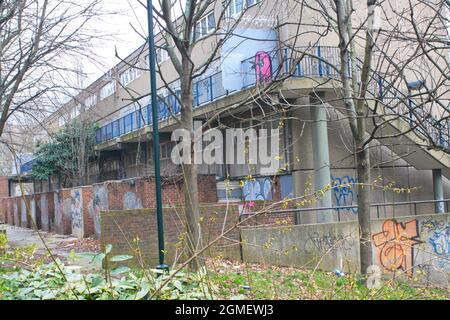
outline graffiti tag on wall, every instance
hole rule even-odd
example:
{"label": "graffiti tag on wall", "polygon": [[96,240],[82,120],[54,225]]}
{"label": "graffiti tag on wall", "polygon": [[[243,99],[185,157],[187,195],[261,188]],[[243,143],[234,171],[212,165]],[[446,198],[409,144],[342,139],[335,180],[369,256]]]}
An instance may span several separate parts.
{"label": "graffiti tag on wall", "polygon": [[373,235],[372,239],[374,244],[377,248],[377,256],[378,262],[385,270],[392,271],[401,270],[410,274],[412,274],[413,259],[413,250],[415,245],[421,242],[418,238],[419,234],[417,220],[412,220],[405,223],[398,222],[394,219],[389,219],[384,221],[381,232]]}
{"label": "graffiti tag on wall", "polygon": [[71,193],[71,206],[72,224],[72,228],[73,234],[79,236],[83,237],[83,219],[82,206],[81,195],[80,190],[73,190]]}
{"label": "graffiti tag on wall", "polygon": [[270,81],[272,72],[271,69],[271,60],[270,56],[267,52],[263,51],[258,51],[255,55],[255,65],[256,81],[257,83]]}
{"label": "graffiti tag on wall", "polygon": [[272,182],[270,178],[261,178],[263,179],[250,180],[246,181],[243,187],[242,186],[243,196],[245,201],[260,200],[272,200]]}
{"label": "graffiti tag on wall", "polygon": [[431,246],[433,250],[433,254],[437,257],[433,259],[435,267],[439,269],[450,270],[450,223],[446,223],[442,221],[428,220],[423,223],[424,228],[428,229],[429,233],[428,238],[428,242]]}
{"label": "graffiti tag on wall", "polygon": [[334,197],[336,202],[336,206],[335,210],[339,212],[342,210],[348,211],[356,214],[359,210],[356,208],[341,208],[347,206],[352,206],[354,198],[356,201],[356,196],[354,197],[354,193],[356,195],[356,191],[354,192],[355,185],[358,181],[352,177],[348,176],[338,177],[331,176],[333,188],[332,187]]}
{"label": "graffiti tag on wall", "polygon": [[355,240],[353,237],[340,234],[335,234],[329,231],[329,232],[322,234],[318,232],[314,232],[310,233],[308,231],[307,239],[305,243],[305,251],[309,253],[318,251],[322,253],[328,253],[335,252],[338,250],[351,251],[355,245]]}

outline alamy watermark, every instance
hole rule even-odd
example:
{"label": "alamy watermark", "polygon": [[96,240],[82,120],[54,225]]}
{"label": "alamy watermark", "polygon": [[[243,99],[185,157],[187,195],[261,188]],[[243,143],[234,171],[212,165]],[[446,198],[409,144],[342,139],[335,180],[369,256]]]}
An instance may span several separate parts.
{"label": "alamy watermark", "polygon": [[230,128],[223,130],[213,128],[203,131],[201,121],[195,121],[194,124],[193,132],[183,129],[177,129],[172,132],[171,140],[177,143],[171,151],[171,158],[173,163],[178,165],[183,164],[204,164],[211,165],[218,164],[241,165],[245,164],[258,165],[273,171],[279,170],[281,157],[279,156],[280,148],[279,143],[280,129]]}

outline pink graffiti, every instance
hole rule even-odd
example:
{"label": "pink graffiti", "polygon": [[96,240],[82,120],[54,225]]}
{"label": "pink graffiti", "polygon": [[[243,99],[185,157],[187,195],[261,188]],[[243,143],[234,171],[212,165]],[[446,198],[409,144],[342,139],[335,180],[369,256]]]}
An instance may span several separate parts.
{"label": "pink graffiti", "polygon": [[255,66],[256,78],[256,82],[265,82],[270,80],[271,76],[271,59],[268,53],[264,51],[260,51],[255,54]]}

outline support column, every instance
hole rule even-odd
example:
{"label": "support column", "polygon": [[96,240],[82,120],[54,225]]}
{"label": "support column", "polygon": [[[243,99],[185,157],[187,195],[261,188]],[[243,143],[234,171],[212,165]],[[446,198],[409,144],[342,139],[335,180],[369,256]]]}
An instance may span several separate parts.
{"label": "support column", "polygon": [[[294,104],[293,109],[290,114],[291,118],[289,122],[292,138],[292,156],[291,160],[292,166],[292,180],[293,194],[297,200],[294,202],[298,203],[302,201],[304,196],[313,192],[314,190],[312,185],[307,189],[309,180],[313,183],[312,174],[313,176],[313,157],[311,131],[310,111],[308,106],[310,102],[308,97],[305,99],[297,99]],[[316,223],[316,215],[314,211],[311,212],[304,211],[296,213],[295,217],[295,224],[309,224]],[[306,205],[298,208],[303,209],[309,207]]]}
{"label": "support column", "polygon": [[[328,135],[327,128],[327,117],[326,108],[319,97],[315,96],[310,97],[311,104],[310,108],[312,121],[312,142],[314,165],[314,183],[316,191],[322,190],[327,186],[331,186],[331,179],[329,153]],[[317,211],[317,223],[331,222],[335,220],[332,210],[324,210],[322,211]],[[330,189],[320,197],[316,207],[332,207],[332,193]]]}
{"label": "support column", "polygon": [[[433,169],[432,172],[433,180],[433,184],[434,200],[443,200],[444,198],[443,186],[442,177],[442,170],[440,169]],[[435,205],[435,212],[438,213],[445,213],[445,203],[443,202],[436,202]]]}

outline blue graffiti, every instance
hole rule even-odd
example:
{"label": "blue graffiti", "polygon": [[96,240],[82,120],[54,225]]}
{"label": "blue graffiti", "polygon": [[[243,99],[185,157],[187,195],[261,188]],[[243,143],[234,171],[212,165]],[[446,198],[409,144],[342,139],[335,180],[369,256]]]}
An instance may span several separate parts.
{"label": "blue graffiti", "polygon": [[260,178],[262,179],[250,180],[246,181],[243,187],[242,186],[243,196],[245,201],[262,200],[272,200],[272,182],[270,178]]}
{"label": "blue graffiti", "polygon": [[450,267],[449,260],[448,258],[450,254],[450,225],[448,224],[446,225],[435,229],[432,234],[429,238],[429,242],[433,248],[435,254],[439,256],[440,258],[436,263],[439,268],[446,269]]}
{"label": "blue graffiti", "polygon": [[336,177],[331,176],[333,188],[332,187],[333,192],[336,202],[336,206],[335,210],[339,212],[343,210],[351,212],[355,214],[358,212],[358,208],[341,208],[346,206],[350,206],[353,204],[354,194],[353,190],[357,181],[357,180],[350,176]]}

